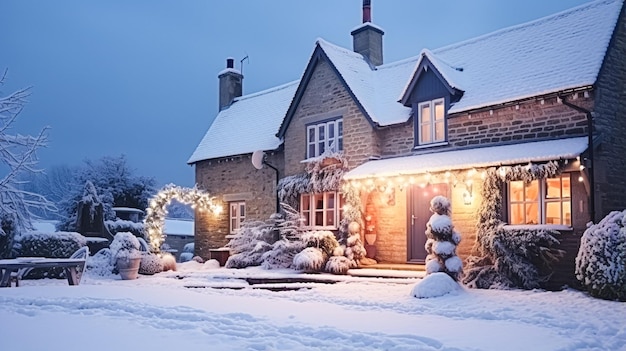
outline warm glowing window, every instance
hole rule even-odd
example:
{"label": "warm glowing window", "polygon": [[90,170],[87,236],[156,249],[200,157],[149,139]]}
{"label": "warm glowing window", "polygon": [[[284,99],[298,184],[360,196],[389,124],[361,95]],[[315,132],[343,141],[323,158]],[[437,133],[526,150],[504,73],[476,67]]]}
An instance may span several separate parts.
{"label": "warm glowing window", "polygon": [[307,126],[307,158],[315,157],[321,155],[328,149],[332,149],[332,151],[338,152],[343,150],[343,121],[341,118],[334,120]]}
{"label": "warm glowing window", "polygon": [[230,202],[230,210],[229,214],[230,222],[230,233],[234,233],[238,229],[240,228],[242,223],[245,219],[245,202]]}
{"label": "warm glowing window", "polygon": [[536,180],[526,183],[523,181],[511,181],[509,184],[509,224],[559,224],[571,226],[571,183],[569,174],[565,174],[560,176],[543,180]]}
{"label": "warm glowing window", "polygon": [[418,125],[419,145],[445,141],[446,136],[445,127],[445,103],[444,99],[438,99],[418,104]]}
{"label": "warm glowing window", "polygon": [[301,195],[300,212],[304,219],[304,226],[333,229],[336,229],[343,213],[342,212],[344,201],[342,196],[336,192],[326,192],[322,193],[309,193]]}

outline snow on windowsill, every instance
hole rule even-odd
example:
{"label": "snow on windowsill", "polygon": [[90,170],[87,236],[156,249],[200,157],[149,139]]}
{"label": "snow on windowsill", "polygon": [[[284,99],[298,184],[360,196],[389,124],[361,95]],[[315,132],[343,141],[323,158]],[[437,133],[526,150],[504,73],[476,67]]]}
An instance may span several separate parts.
{"label": "snow on windowsill", "polygon": [[548,230],[565,231],[573,231],[573,228],[571,226],[556,224],[537,224],[515,225],[507,225],[502,226],[503,229],[508,230],[537,230],[544,229]]}
{"label": "snow on windowsill", "polygon": [[446,146],[450,144],[446,141],[442,142],[439,142],[426,144],[418,145],[413,148],[413,150],[418,150],[430,148],[432,147],[445,146]]}

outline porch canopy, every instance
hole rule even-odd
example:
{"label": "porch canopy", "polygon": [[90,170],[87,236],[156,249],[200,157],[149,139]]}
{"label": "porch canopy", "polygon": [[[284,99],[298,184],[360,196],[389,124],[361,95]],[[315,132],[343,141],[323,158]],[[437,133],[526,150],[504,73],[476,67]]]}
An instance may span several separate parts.
{"label": "porch canopy", "polygon": [[458,170],[473,168],[485,168],[495,166],[499,166],[523,164],[531,162],[545,162],[553,160],[574,159],[587,149],[588,143],[587,137],[572,138],[494,146],[458,150],[427,153],[416,155],[369,161],[344,174],[344,180],[352,180],[376,177],[387,177]]}

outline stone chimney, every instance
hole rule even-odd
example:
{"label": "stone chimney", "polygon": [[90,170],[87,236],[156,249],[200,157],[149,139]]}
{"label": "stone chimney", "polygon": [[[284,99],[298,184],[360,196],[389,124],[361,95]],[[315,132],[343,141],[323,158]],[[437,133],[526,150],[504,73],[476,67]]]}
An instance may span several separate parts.
{"label": "stone chimney", "polygon": [[376,26],[371,23],[371,0],[363,0],[363,23],[351,32],[353,39],[353,51],[363,55],[373,66],[383,65],[383,44],[382,39],[384,32],[381,28]]}
{"label": "stone chimney", "polygon": [[243,76],[240,71],[234,68],[234,58],[227,58],[226,63],[226,69],[222,71],[218,74],[219,84],[219,110],[222,110],[230,105],[236,97],[240,97],[242,94],[242,84]]}

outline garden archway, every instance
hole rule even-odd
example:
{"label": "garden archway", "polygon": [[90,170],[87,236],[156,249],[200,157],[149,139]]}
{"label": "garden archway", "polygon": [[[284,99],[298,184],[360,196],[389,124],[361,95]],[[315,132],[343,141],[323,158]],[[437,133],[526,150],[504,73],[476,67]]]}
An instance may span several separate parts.
{"label": "garden archway", "polygon": [[167,213],[166,208],[171,202],[174,199],[181,203],[189,205],[194,209],[198,209],[201,211],[209,211],[218,214],[222,212],[222,207],[214,203],[214,197],[212,197],[205,191],[198,189],[197,187],[191,188],[180,187],[170,183],[160,190],[149,202],[149,206],[146,211],[146,216],[144,220],[144,227],[147,233],[151,250],[153,253],[159,253],[162,244],[165,238],[163,231],[164,222]]}

